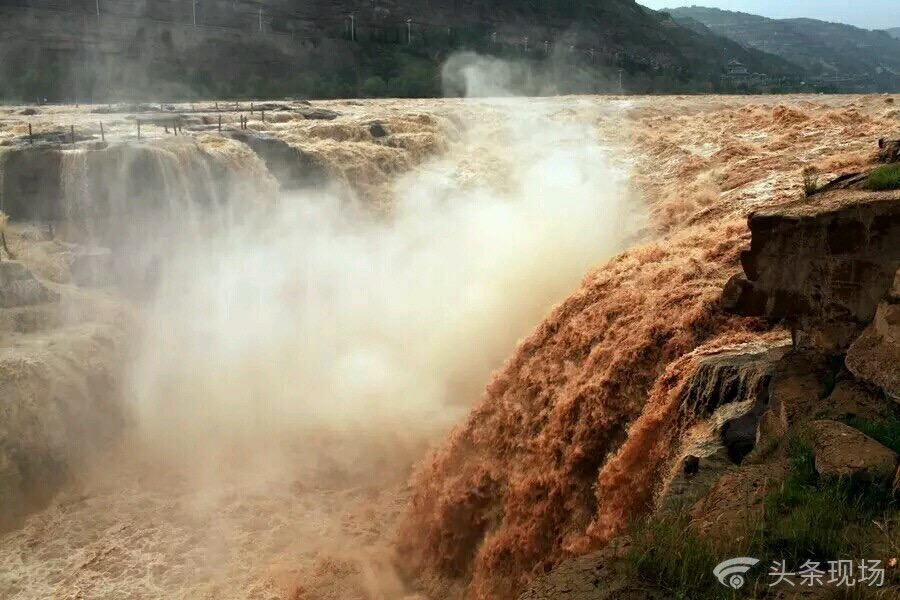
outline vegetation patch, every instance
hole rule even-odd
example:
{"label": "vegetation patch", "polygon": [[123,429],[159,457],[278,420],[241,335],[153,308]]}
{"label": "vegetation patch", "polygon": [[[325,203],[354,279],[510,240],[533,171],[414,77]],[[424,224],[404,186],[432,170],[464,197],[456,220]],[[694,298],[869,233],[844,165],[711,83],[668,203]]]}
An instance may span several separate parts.
{"label": "vegetation patch", "polygon": [[[799,436],[789,436],[785,448],[790,465],[788,474],[781,486],[766,495],[761,519],[752,525],[750,535],[730,540],[710,540],[699,536],[687,514],[656,515],[633,524],[631,532],[633,545],[627,560],[634,576],[663,589],[677,599],[701,600],[763,597],[771,582],[768,569],[776,561],[785,561],[787,569],[795,571],[807,560],[818,562],[827,570],[827,561],[841,559],[886,559],[876,550],[881,547],[886,552],[897,550],[890,544],[900,535],[897,500],[890,486],[861,485],[845,480],[824,480],[815,472],[813,447]],[[762,562],[746,574],[747,584],[740,590],[732,590],[719,584],[711,572],[721,560],[739,556],[755,557]],[[871,432],[870,437],[896,443],[897,423],[889,422],[876,424],[860,422],[860,429]],[[877,597],[878,588],[833,591],[846,598]],[[888,571],[886,585],[896,585],[897,571]]]}
{"label": "vegetation patch", "polygon": [[890,418],[878,421],[870,421],[854,418],[849,420],[847,424],[894,451],[896,453],[900,454],[900,419],[894,418]]}
{"label": "vegetation patch", "polygon": [[868,174],[865,186],[869,189],[879,191],[900,189],[900,164],[896,165],[888,165],[877,168]]}
{"label": "vegetation patch", "polygon": [[802,172],[804,192],[807,197],[812,195],[820,189],[820,172],[814,167],[807,167]]}

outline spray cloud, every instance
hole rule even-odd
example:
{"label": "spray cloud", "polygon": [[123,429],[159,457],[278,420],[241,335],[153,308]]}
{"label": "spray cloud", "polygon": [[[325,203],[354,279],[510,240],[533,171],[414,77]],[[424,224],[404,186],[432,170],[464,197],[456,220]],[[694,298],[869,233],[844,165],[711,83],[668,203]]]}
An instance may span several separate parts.
{"label": "spray cloud", "polygon": [[[457,420],[476,397],[491,372],[554,304],[574,289],[587,269],[616,251],[629,231],[623,177],[586,125],[551,119],[551,103],[509,99],[479,102],[472,112],[482,121],[466,129],[450,151],[397,181],[395,209],[386,217],[373,215],[362,203],[327,190],[283,197],[272,211],[216,221],[229,225],[196,240],[165,265],[159,292],[150,307],[147,331],[133,367],[131,392],[144,434],[168,447],[203,451],[222,444],[276,439],[333,428],[431,440]],[[474,62],[460,69],[468,89],[479,94],[489,89],[501,65]]]}

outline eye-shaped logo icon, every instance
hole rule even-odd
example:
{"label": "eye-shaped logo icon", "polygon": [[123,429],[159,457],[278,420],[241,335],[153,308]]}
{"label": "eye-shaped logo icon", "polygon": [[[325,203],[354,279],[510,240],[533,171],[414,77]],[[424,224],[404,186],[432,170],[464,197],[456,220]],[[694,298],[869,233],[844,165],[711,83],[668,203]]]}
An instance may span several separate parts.
{"label": "eye-shaped logo icon", "polygon": [[740,589],[745,583],[745,579],[743,575],[748,572],[751,568],[760,562],[759,560],[751,557],[739,557],[724,561],[716,566],[713,572],[714,575],[721,584],[736,589]]}

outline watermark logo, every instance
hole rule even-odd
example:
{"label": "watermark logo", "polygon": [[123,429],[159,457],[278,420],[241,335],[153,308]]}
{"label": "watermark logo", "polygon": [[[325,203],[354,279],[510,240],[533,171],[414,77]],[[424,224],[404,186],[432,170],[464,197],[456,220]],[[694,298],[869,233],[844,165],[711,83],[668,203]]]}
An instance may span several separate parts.
{"label": "watermark logo", "polygon": [[717,565],[713,570],[713,574],[722,585],[736,589],[740,589],[745,583],[745,578],[742,576],[761,561],[751,557],[739,557],[726,560]]}

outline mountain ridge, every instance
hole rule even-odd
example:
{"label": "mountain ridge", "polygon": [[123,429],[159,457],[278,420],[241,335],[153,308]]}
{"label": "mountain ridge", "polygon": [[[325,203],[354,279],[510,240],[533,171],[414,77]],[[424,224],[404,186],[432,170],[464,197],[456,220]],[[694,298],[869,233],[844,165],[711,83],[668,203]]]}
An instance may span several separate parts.
{"label": "mountain ridge", "polygon": [[206,0],[197,4],[194,14],[192,2],[123,0],[99,5],[93,0],[0,0],[0,89],[7,97],[59,99],[79,95],[94,98],[164,91],[169,97],[302,95],[312,97],[375,95],[441,95],[439,65],[450,53],[467,49],[511,59],[544,62],[551,57],[568,64],[561,72],[577,72],[587,83],[575,85],[573,92],[617,91],[622,87],[635,93],[732,90],[721,78],[728,61],[737,58],[755,72],[770,74],[779,81],[797,71],[790,63],[707,32],[697,32],[682,26],[667,15],[644,8],[632,0],[535,0],[524,3],[508,0],[456,0],[438,3],[433,0]]}
{"label": "mountain ridge", "polygon": [[806,18],[788,19],[773,19],[736,11],[691,6],[663,10],[686,27],[698,22],[713,32],[742,45],[778,56],[800,67],[811,81],[839,83],[850,85],[868,86],[879,91],[890,91],[900,87],[900,39],[893,37],[887,31],[863,29],[849,25]]}

